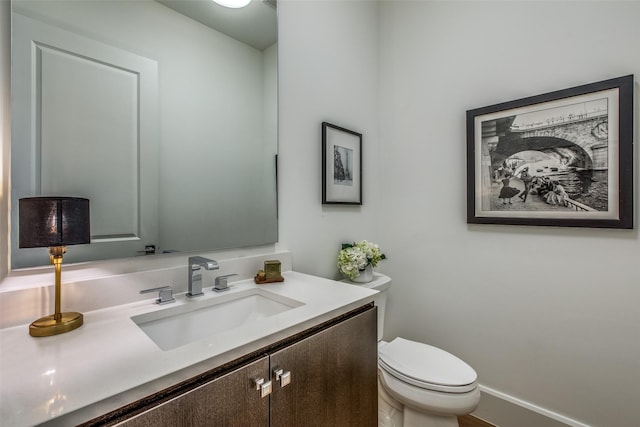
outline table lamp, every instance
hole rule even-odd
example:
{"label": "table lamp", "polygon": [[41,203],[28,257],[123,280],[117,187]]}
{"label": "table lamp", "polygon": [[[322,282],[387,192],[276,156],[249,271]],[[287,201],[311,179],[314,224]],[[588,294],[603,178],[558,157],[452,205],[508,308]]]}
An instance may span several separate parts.
{"label": "table lamp", "polygon": [[50,261],[55,268],[55,313],[41,318],[30,324],[29,331],[30,335],[36,337],[50,336],[68,332],[77,328],[83,324],[83,314],[75,312],[61,312],[61,269],[63,257],[67,245],[86,244],[90,243],[90,231],[89,200],[84,198],[66,197],[31,197],[19,199],[19,248],[49,247]]}

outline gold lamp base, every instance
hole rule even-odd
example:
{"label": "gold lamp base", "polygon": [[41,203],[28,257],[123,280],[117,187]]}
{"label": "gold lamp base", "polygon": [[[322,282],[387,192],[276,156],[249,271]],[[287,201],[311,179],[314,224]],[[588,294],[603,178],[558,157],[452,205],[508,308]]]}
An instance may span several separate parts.
{"label": "gold lamp base", "polygon": [[[29,327],[29,334],[34,337],[40,337],[51,336],[68,332],[77,328],[83,324],[83,316],[81,313],[73,312],[64,312],[43,317],[33,322]],[[60,317],[57,320],[56,317]]]}

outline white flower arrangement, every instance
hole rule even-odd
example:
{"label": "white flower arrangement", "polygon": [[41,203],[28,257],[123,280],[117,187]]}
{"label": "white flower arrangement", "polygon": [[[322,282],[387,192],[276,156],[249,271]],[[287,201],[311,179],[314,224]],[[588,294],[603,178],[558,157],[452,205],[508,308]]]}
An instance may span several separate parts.
{"label": "white flower arrangement", "polygon": [[343,243],[342,248],[338,255],[338,260],[337,265],[341,273],[352,280],[358,277],[363,270],[370,264],[374,268],[380,261],[387,258],[381,251],[378,245],[364,240],[359,242],[349,243]]}

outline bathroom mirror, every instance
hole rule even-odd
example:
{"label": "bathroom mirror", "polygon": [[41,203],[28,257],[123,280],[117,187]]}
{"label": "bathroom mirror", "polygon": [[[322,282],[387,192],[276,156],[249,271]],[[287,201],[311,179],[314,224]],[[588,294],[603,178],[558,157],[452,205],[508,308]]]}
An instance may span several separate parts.
{"label": "bathroom mirror", "polygon": [[67,263],[165,253],[245,247],[277,242],[276,164],[277,146],[277,16],[274,0],[254,0],[244,9],[228,9],[208,0],[12,0],[12,269],[48,264],[47,248],[18,249],[18,198],[40,195],[82,196],[91,200],[92,244],[73,247],[64,258]]}

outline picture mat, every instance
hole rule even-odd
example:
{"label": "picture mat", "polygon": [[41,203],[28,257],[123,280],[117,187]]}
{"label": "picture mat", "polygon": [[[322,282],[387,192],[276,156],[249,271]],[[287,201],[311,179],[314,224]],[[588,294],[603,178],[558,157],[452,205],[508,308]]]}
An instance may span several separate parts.
{"label": "picture mat", "polygon": [[482,156],[475,156],[475,214],[479,217],[532,218],[590,219],[619,219],[619,196],[618,192],[619,184],[618,162],[619,156],[619,88],[612,88],[607,90],[589,93],[501,111],[480,115],[474,118],[474,147],[476,153],[482,153],[482,122],[508,117],[521,115],[557,109],[565,109],[573,105],[602,100],[606,100],[607,105],[608,129],[607,165],[608,187],[608,211],[577,211],[573,210],[561,211],[505,211],[489,210],[483,207],[488,206],[487,199],[490,195],[482,192],[488,182],[483,182]]}
{"label": "picture mat", "polygon": [[[361,186],[360,182],[361,178],[360,151],[360,137],[331,127],[327,126],[326,131],[326,139],[327,143],[325,155],[327,168],[325,177],[326,199],[331,202],[360,202],[359,194]],[[336,173],[334,158],[334,151],[336,146],[344,148],[352,151],[353,155],[351,164],[352,168],[351,172],[352,178],[351,185],[334,184],[334,177]]]}

